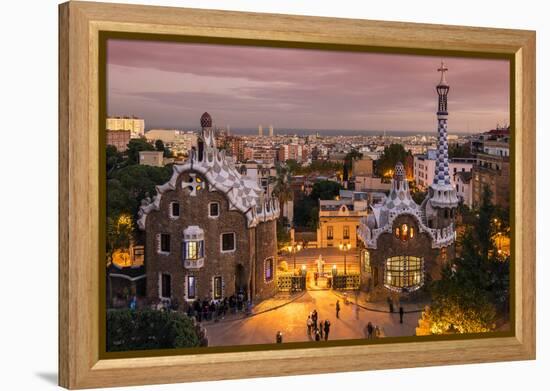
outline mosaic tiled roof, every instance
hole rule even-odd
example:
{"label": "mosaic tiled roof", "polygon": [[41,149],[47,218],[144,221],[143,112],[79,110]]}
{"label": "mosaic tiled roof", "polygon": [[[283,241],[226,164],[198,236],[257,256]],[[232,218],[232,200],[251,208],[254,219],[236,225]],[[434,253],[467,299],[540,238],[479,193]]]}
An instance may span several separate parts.
{"label": "mosaic tiled roof", "polygon": [[203,176],[208,184],[209,191],[219,191],[227,196],[230,210],[238,210],[246,216],[249,227],[253,227],[262,222],[277,219],[280,212],[278,199],[265,197],[264,192],[257,182],[240,174],[227,160],[224,151],[219,151],[215,146],[212,130],[203,128],[203,138],[205,142],[205,148],[201,159],[193,150],[189,159],[182,164],[173,166],[173,175],[167,183],[156,187],[157,194],[151,203],[146,203],[140,208],[138,224],[140,229],[144,229],[147,216],[152,210],[159,210],[161,198],[164,193],[175,189],[178,178],[184,173],[197,173]]}
{"label": "mosaic tiled roof", "polygon": [[449,244],[454,238],[454,229],[452,224],[448,227],[441,229],[433,229],[428,227],[426,223],[425,209],[425,205],[419,206],[411,197],[407,180],[404,177],[404,173],[402,164],[398,163],[395,168],[395,172],[391,190],[384,203],[380,205],[372,207],[372,213],[366,218],[362,219],[358,231],[358,235],[364,244],[366,248],[376,249],[378,245],[377,241],[379,236],[384,233],[391,233],[394,220],[400,216],[406,214],[414,217],[417,221],[420,232],[426,232],[432,237],[432,247],[442,247]]}
{"label": "mosaic tiled roof", "polygon": [[212,119],[209,113],[208,112],[204,112],[206,113],[203,113],[200,119],[201,128],[211,128],[212,126]]}

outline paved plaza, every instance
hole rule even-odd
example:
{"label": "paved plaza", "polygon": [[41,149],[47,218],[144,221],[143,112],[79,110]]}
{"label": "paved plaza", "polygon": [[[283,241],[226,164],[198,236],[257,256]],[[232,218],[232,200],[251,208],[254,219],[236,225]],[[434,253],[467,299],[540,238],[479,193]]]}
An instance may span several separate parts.
{"label": "paved plaza", "polygon": [[[254,308],[255,315],[244,318],[239,315],[232,315],[219,322],[209,322],[205,324],[209,341],[209,346],[225,346],[274,343],[277,331],[283,332],[283,342],[303,342],[312,340],[307,333],[306,321],[309,313],[316,309],[319,315],[319,320],[328,319],[331,324],[329,340],[342,339],[362,339],[367,337],[366,326],[369,321],[375,326],[380,326],[385,336],[411,336],[415,334],[415,328],[418,324],[420,312],[405,313],[403,325],[399,323],[399,313],[389,314],[382,305],[370,305],[359,300],[360,304],[378,310],[372,311],[361,308],[357,313],[352,296],[350,304],[345,304],[340,296],[330,290],[309,290],[294,297],[294,301],[289,302],[292,298],[280,296],[264,301]],[[340,300],[340,317],[336,318],[336,300]],[[419,306],[405,306],[405,311],[416,309]]]}

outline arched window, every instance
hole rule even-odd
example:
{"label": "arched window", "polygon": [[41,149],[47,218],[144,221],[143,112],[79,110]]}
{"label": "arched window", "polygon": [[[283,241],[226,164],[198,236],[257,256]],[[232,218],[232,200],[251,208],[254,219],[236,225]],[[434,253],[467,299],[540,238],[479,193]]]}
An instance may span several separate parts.
{"label": "arched window", "polygon": [[401,240],[406,241],[408,238],[409,228],[407,224],[402,224],[401,229]]}
{"label": "arched window", "polygon": [[411,256],[397,256],[393,257],[387,258],[385,267],[384,280],[384,284],[388,289],[396,291],[403,291],[401,290],[413,291],[421,287],[424,281],[423,258]]}
{"label": "arched window", "polygon": [[413,238],[415,234],[414,227],[410,225],[404,223],[399,226],[395,228],[395,237],[403,241],[406,241]]}

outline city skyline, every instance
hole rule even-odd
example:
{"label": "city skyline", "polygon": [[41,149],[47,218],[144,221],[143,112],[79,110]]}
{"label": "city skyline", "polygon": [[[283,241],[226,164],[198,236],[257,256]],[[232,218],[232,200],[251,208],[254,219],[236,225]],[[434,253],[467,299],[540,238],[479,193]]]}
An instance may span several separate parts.
{"label": "city skyline", "polygon": [[501,60],[430,57],[426,56],[326,51],[315,50],[136,41],[110,40],[107,48],[108,115],[134,115],[145,119],[146,128],[196,128],[197,113],[210,112],[218,121],[215,125],[221,127],[230,125],[232,129],[254,129],[261,123],[265,127],[273,124],[276,129],[333,130],[424,132],[435,130],[435,86],[439,79],[437,68],[443,59],[449,68],[448,80],[451,86],[449,97],[449,131],[459,133],[484,131],[509,122],[509,62]]}

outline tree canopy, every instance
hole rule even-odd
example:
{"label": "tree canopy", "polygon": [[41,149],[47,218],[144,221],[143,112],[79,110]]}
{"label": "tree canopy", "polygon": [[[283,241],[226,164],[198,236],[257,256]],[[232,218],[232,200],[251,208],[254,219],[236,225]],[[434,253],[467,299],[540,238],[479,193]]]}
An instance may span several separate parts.
{"label": "tree canopy", "polygon": [[341,188],[341,184],[331,181],[319,181],[314,184],[311,194],[295,203],[294,208],[294,225],[301,227],[306,227],[312,230],[316,229],[318,224],[319,204],[319,199],[324,200],[334,200],[338,194]]}
{"label": "tree canopy", "polygon": [[339,191],[343,188],[339,183],[332,181],[325,180],[314,183],[312,191],[310,197],[316,201],[320,199],[323,200],[333,200],[339,195]]}
{"label": "tree canopy", "polygon": [[390,144],[389,146],[385,147],[383,152],[380,157],[376,162],[376,171],[379,177],[391,177],[396,164],[400,162],[404,164],[407,156],[410,155],[401,144]]}
{"label": "tree canopy", "polygon": [[124,309],[113,309],[107,311],[107,351],[119,351],[199,347],[200,339],[190,318],[178,312],[172,311],[136,310]]}
{"label": "tree canopy", "polygon": [[139,151],[154,151],[155,147],[149,143],[144,137],[140,138],[130,139],[127,150],[128,164],[139,164]]}
{"label": "tree canopy", "polygon": [[509,259],[498,258],[493,236],[497,227],[494,223],[497,209],[491,203],[491,194],[487,186],[484,190],[480,207],[476,210],[474,223],[468,227],[456,244],[461,253],[451,264],[446,266],[443,270],[441,279],[431,283],[432,304],[429,319],[432,333],[458,332],[463,333],[484,332],[494,330],[496,320],[507,316],[509,301]]}
{"label": "tree canopy", "polygon": [[448,154],[450,159],[457,158],[465,158],[472,157],[470,144],[466,143],[462,144],[455,143],[453,144],[449,144],[448,149]]}

